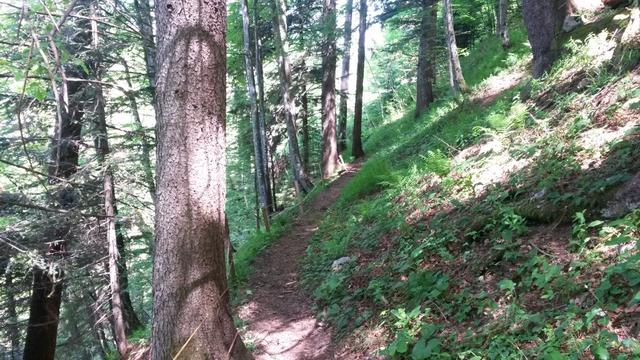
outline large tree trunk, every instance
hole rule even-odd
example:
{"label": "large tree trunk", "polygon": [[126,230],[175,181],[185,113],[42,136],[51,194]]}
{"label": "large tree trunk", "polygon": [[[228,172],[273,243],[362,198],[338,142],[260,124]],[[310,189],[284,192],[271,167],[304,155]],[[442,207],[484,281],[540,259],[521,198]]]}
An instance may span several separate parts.
{"label": "large tree trunk", "polygon": [[543,75],[546,71],[550,69],[559,54],[559,50],[558,35],[560,34],[562,23],[566,16],[566,1],[562,0],[523,0],[523,11],[524,21],[527,28],[529,41],[531,45],[533,56],[533,77],[537,78]]}
{"label": "large tree trunk", "polygon": [[151,346],[151,359],[163,360],[179,357],[183,359],[252,359],[235,328],[228,302],[228,288],[225,264],[225,243],[228,237],[225,227],[226,176],[225,171],[226,35],[226,2],[221,0],[202,1],[188,0],[179,2],[162,0],[157,3],[157,30],[163,35],[158,42],[157,104],[158,114],[156,230],[156,249],[153,272],[153,320]]}
{"label": "large tree trunk", "polygon": [[497,26],[496,26],[498,38],[501,40],[502,46],[505,49],[510,47],[510,41],[508,29],[508,8],[509,4],[508,0],[498,0],[497,15]]}
{"label": "large tree trunk", "polygon": [[360,0],[359,18],[359,36],[358,53],[356,77],[356,88],[355,101],[354,120],[352,132],[352,156],[357,159],[363,158],[365,154],[363,149],[362,140],[362,126],[363,104],[363,87],[364,77],[365,55],[365,38],[367,26],[367,0]]}
{"label": "large tree trunk", "polygon": [[447,46],[451,78],[450,81],[454,93],[464,92],[468,91],[468,87],[465,82],[460,64],[456,42],[454,26],[452,4],[451,0],[444,0],[444,17],[445,38]]}
{"label": "large tree trunk", "polygon": [[291,68],[288,57],[288,43],[286,11],[284,0],[273,0],[274,28],[276,42],[279,54],[279,60],[280,78],[287,131],[289,150],[289,159],[291,168],[294,178],[294,184],[298,194],[302,194],[306,193],[312,189],[313,185],[301,161],[296,129],[296,113],[294,101],[291,91]]}
{"label": "large tree trunk", "polygon": [[268,140],[266,126],[266,109],[264,97],[264,82],[262,58],[262,47],[260,38],[258,33],[259,21],[258,1],[253,1],[254,36],[255,54],[256,85],[258,96],[258,116],[262,156],[264,166],[263,171],[265,175],[265,181],[267,193],[267,207],[270,213],[275,212],[275,208],[271,188],[271,181],[268,148]]}
{"label": "large tree trunk", "polygon": [[336,38],[335,34],[336,20],[336,0],[324,0],[323,15],[323,30],[325,33],[325,41],[323,49],[322,67],[323,71],[321,101],[322,105],[322,160],[321,164],[322,172],[322,178],[327,179],[334,175],[338,167],[338,159],[336,121],[335,72],[336,74]]}
{"label": "large tree trunk", "polygon": [[434,0],[423,0],[419,47],[417,76],[416,85],[416,101],[415,116],[418,117],[422,111],[434,101],[434,96],[433,87],[435,84],[435,57],[436,31],[437,11]]}
{"label": "large tree trunk", "polygon": [[349,85],[350,61],[352,26],[353,0],[347,0],[345,10],[344,37],[344,43],[342,63],[342,71],[340,85],[340,96],[338,122],[338,151],[341,153],[345,151],[347,146],[347,137],[348,97]]}
{"label": "large tree trunk", "polygon": [[258,104],[253,67],[251,56],[250,37],[248,7],[247,0],[241,0],[241,12],[243,27],[243,42],[245,69],[248,95],[250,103],[250,113],[252,129],[254,151],[255,167],[255,178],[260,210],[266,231],[270,230],[268,205],[269,199],[267,190],[268,188],[265,172],[265,162],[262,143],[262,139],[258,115]]}

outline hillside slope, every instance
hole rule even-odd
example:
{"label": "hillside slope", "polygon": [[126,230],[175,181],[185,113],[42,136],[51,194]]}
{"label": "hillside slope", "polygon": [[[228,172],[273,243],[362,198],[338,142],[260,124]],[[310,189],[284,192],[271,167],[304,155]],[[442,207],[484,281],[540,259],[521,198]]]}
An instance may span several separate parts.
{"label": "hillside slope", "polygon": [[[637,242],[640,230],[640,172],[640,52],[620,46],[621,31],[629,14],[607,13],[566,42],[564,54],[549,75],[539,80],[530,80],[527,43],[515,41],[509,53],[502,52],[496,39],[488,39],[465,59],[467,77],[475,89],[465,98],[441,98],[419,120],[410,115],[380,127],[367,139],[366,152],[372,154],[358,175],[349,183],[320,226],[304,259],[303,283],[316,299],[318,315],[330,322],[342,343],[340,358],[486,359],[610,359],[628,359],[640,357],[640,254]],[[350,262],[332,271],[332,261],[348,255]]]}

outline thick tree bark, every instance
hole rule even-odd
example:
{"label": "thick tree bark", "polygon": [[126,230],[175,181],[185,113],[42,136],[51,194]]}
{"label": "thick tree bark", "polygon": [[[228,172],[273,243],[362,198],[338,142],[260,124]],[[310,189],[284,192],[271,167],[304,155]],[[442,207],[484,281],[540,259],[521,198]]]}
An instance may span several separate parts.
{"label": "thick tree bark", "polygon": [[527,28],[529,41],[531,45],[533,56],[533,77],[537,78],[543,75],[546,71],[550,69],[559,54],[559,49],[558,35],[560,34],[562,23],[566,16],[566,1],[562,0],[523,0],[523,11],[524,21]]}
{"label": "thick tree bark", "polygon": [[435,57],[436,31],[437,11],[434,0],[422,0],[422,12],[418,60],[418,65],[416,85],[416,101],[415,116],[418,117],[422,111],[434,101],[434,96],[433,87],[435,84]]}
{"label": "thick tree bark", "polygon": [[262,143],[262,138],[258,116],[258,102],[252,61],[251,56],[250,37],[248,7],[247,0],[241,0],[241,12],[243,27],[243,42],[245,69],[245,74],[250,105],[250,114],[252,129],[254,151],[255,167],[255,179],[260,211],[266,231],[270,231],[268,201],[269,203],[268,189],[265,171],[265,162]]}
{"label": "thick tree bark", "polygon": [[336,20],[336,0],[324,0],[323,15],[323,30],[325,37],[322,64],[323,71],[321,101],[322,105],[322,159],[321,166],[323,179],[327,179],[334,175],[338,167],[337,133],[336,128],[336,98],[335,94],[336,56],[336,38],[335,34]]}
{"label": "thick tree bark", "polygon": [[265,181],[267,193],[267,207],[270,213],[275,212],[275,208],[271,186],[270,168],[268,158],[268,139],[266,127],[266,109],[264,97],[264,82],[262,58],[262,47],[260,38],[258,33],[259,21],[258,1],[253,1],[254,38],[255,55],[256,84],[258,96],[258,116],[261,144],[260,142],[264,167],[263,172],[265,175]]}
{"label": "thick tree bark", "polygon": [[344,43],[342,63],[342,71],[340,83],[340,98],[339,103],[338,128],[338,151],[341,153],[345,151],[347,146],[347,138],[348,96],[349,86],[350,64],[352,29],[353,0],[347,0],[345,10],[344,37]]}
{"label": "thick tree bark", "polygon": [[360,7],[359,14],[360,18],[359,23],[359,36],[358,53],[356,79],[355,109],[354,116],[354,122],[352,132],[352,156],[357,159],[363,158],[365,154],[363,149],[362,140],[362,125],[363,103],[363,88],[364,76],[365,54],[365,39],[367,24],[367,0],[360,0]]}
{"label": "thick tree bark", "polygon": [[447,46],[450,70],[450,82],[452,85],[452,90],[454,93],[467,92],[468,88],[463,76],[457,49],[454,26],[452,4],[452,0],[444,0],[444,17],[445,38]]}
{"label": "thick tree bark", "polygon": [[508,0],[498,0],[497,15],[497,26],[496,26],[498,38],[501,40],[502,46],[505,49],[510,47],[510,39],[508,29],[508,7],[509,5]]}
{"label": "thick tree bark", "polygon": [[162,0],[157,3],[157,30],[161,35],[158,42],[157,104],[158,114],[156,234],[156,249],[153,272],[153,320],[150,358],[158,360],[170,359],[179,356],[184,359],[252,359],[235,328],[228,302],[228,288],[225,264],[225,243],[228,237],[225,227],[225,201],[226,193],[225,156],[226,50],[226,2],[221,0],[194,0],[182,1]]}
{"label": "thick tree bark", "polygon": [[309,176],[305,170],[301,161],[296,128],[296,113],[294,101],[291,91],[291,68],[288,56],[288,43],[286,11],[284,0],[273,0],[274,28],[276,42],[279,54],[279,69],[282,94],[289,149],[289,160],[294,179],[294,184],[298,194],[302,194],[306,193],[312,189],[313,185]]}
{"label": "thick tree bark", "polygon": [[151,93],[154,105],[155,107],[156,89],[155,83],[156,73],[156,50],[153,31],[151,11],[149,0],[134,0],[134,6],[136,10],[136,21],[142,37],[142,43],[145,65],[146,70],[151,89]]}

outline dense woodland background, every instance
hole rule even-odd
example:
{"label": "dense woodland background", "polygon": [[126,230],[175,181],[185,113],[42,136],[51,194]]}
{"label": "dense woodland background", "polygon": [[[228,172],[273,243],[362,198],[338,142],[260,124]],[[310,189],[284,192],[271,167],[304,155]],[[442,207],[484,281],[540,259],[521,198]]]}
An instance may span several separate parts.
{"label": "dense woodland background", "polygon": [[[638,258],[638,127],[640,94],[638,2],[608,1],[411,0],[383,1],[240,0],[226,3],[226,224],[229,237],[227,275],[233,290],[220,296],[235,305],[247,298],[251,261],[270,243],[286,232],[293,218],[338,174],[343,162],[367,161],[322,222],[303,261],[303,283],[316,302],[319,316],[336,328],[336,339],[346,339],[342,359],[372,354],[394,358],[522,359],[527,358],[632,358],[640,354],[638,313],[640,274]],[[152,327],[156,181],[156,8],[149,0],[4,1],[0,2],[0,287],[0,359],[83,359],[147,356]],[[348,265],[332,271],[333,260],[346,257]]]}

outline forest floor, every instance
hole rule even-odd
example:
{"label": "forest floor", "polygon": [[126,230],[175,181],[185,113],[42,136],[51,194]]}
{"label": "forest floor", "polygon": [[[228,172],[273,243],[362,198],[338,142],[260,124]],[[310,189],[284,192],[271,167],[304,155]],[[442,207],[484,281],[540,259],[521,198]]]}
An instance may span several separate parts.
{"label": "forest floor", "polygon": [[355,175],[360,168],[359,164],[345,164],[345,171],[303,209],[303,213],[297,218],[285,235],[264,251],[255,261],[253,265],[254,271],[249,281],[249,287],[252,292],[250,299],[238,308],[238,314],[248,325],[243,337],[247,343],[254,348],[255,359],[334,359],[334,350],[331,343],[332,333],[330,328],[317,320],[312,307],[312,298],[303,292],[299,285],[299,260],[304,256],[309,240],[317,230],[324,213],[335,201],[344,187]]}

